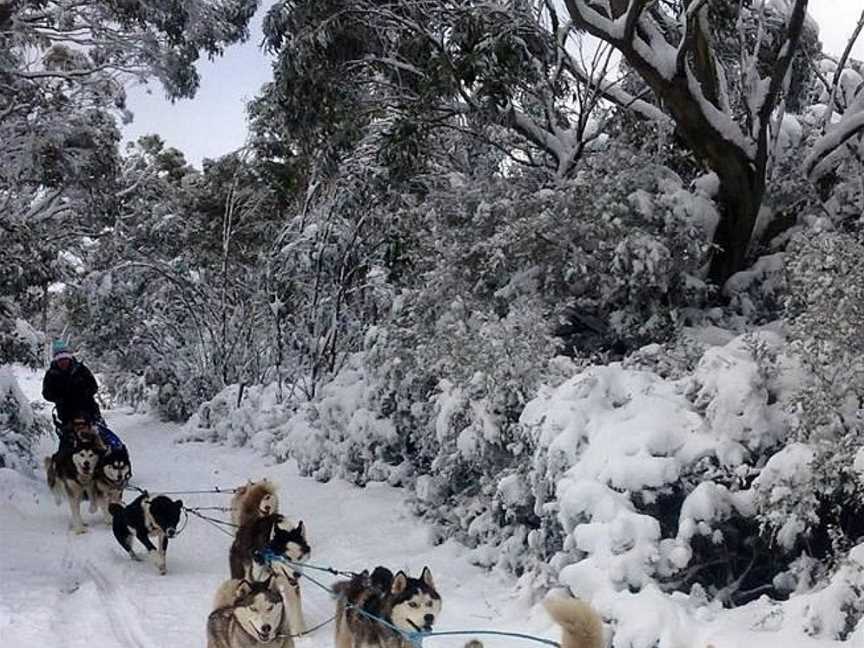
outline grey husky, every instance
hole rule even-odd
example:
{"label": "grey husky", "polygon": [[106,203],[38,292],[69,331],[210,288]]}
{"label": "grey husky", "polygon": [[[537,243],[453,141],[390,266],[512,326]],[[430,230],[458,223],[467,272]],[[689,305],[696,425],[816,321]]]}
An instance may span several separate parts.
{"label": "grey husky", "polygon": [[411,578],[401,571],[394,576],[389,569],[378,566],[370,575],[367,570],[349,580],[336,583],[333,588],[339,597],[337,604],[335,642],[336,648],[412,648],[412,644],[394,630],[373,618],[377,617],[407,633],[431,631],[442,606],[442,600],[435,587],[431,571],[425,566],[419,578]]}
{"label": "grey husky", "polygon": [[216,608],[210,614],[207,621],[207,648],[293,648],[294,645],[282,597],[273,578],[262,581],[251,582],[244,580],[232,580],[222,584],[217,594],[215,604]]}

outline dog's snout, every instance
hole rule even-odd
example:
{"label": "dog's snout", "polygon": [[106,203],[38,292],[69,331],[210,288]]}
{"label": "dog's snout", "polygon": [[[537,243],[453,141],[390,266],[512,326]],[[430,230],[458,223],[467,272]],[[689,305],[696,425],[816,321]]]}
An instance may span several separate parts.
{"label": "dog's snout", "polygon": [[426,614],[424,617],[424,622],[429,625],[430,625],[434,622],[435,618],[433,614]]}
{"label": "dog's snout", "polygon": [[176,532],[177,531],[173,528],[169,528],[167,532],[167,535],[172,538],[175,536]]}
{"label": "dog's snout", "polygon": [[266,624],[262,625],[261,630],[264,634],[269,634],[271,630],[271,626],[269,624]]}

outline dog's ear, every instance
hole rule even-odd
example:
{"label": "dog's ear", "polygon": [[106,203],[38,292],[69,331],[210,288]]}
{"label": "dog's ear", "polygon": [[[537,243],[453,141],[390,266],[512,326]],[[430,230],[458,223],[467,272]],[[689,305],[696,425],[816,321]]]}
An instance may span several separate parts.
{"label": "dog's ear", "polygon": [[179,512],[183,507],[183,503],[182,500],[179,499],[175,501],[175,505]]}
{"label": "dog's ear", "polygon": [[391,586],[391,594],[397,595],[405,591],[408,585],[408,580],[406,574],[400,570],[396,575],[393,580]]}
{"label": "dog's ear", "polygon": [[252,584],[245,579],[239,581],[236,587],[234,595],[236,600],[242,599],[248,595],[252,590]]}
{"label": "dog's ear", "polygon": [[431,572],[428,566],[424,566],[421,576],[421,580],[431,589],[435,589],[435,587]]}
{"label": "dog's ear", "polygon": [[306,536],[306,531],[305,526],[302,520],[300,521],[299,521],[296,528],[297,530],[300,534],[304,541],[307,539]]}

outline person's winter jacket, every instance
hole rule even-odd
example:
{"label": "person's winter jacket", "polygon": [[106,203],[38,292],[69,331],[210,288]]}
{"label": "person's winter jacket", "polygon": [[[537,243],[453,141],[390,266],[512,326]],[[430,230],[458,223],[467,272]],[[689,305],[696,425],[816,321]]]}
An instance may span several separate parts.
{"label": "person's winter jacket", "polygon": [[101,416],[100,410],[95,398],[98,388],[95,378],[90,370],[81,362],[73,360],[68,369],[64,370],[59,367],[56,362],[52,363],[45,375],[43,381],[42,395],[45,400],[55,403],[58,417],[61,423],[67,423],[77,415],[83,415],[92,420],[98,420]]}

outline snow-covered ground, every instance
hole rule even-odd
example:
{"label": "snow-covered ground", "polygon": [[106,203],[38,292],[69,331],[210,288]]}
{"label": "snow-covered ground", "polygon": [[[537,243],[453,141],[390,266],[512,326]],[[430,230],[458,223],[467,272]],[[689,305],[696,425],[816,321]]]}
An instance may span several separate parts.
{"label": "snow-covered ground", "polygon": [[[132,563],[115,541],[109,528],[95,516],[84,516],[90,523],[89,532],[79,537],[70,533],[68,506],[56,507],[40,475],[33,479],[7,469],[0,470],[0,640],[4,648],[47,646],[99,648],[177,648],[203,645],[205,623],[216,587],[227,577],[230,537],[194,516],[168,550],[168,576],[159,576],[150,562]],[[558,633],[541,609],[516,593],[514,580],[506,575],[484,571],[468,562],[469,550],[452,542],[432,546],[428,529],[403,505],[404,491],[377,483],[361,489],[337,480],[324,484],[299,476],[293,462],[275,465],[250,450],[197,443],[174,444],[179,428],[122,409],[107,412],[108,421],[128,445],[133,456],[134,482],[152,492],[230,487],[265,476],[279,482],[283,512],[306,523],[313,551],[310,562],[353,571],[382,564],[417,575],[425,564],[430,567],[445,602],[438,630],[498,629],[557,639]],[[639,638],[651,635],[658,624],[664,629],[659,648],[750,648],[826,648],[842,645],[832,641],[808,639],[790,630],[786,611],[766,599],[732,612],[706,607],[673,614],[666,598],[648,587],[628,611],[629,621],[652,632],[618,633],[615,648],[655,648]],[[335,605],[327,593],[306,582],[304,589],[304,609],[309,628],[331,617]],[[332,646],[332,623],[297,642],[299,648]],[[226,506],[227,494],[182,495],[187,506]],[[29,398],[38,399],[40,375],[19,371],[21,387]],[[466,637],[427,638],[426,648],[463,646]],[[483,638],[489,648],[539,645],[508,639]],[[51,452],[51,444],[44,443],[43,453]]]}

